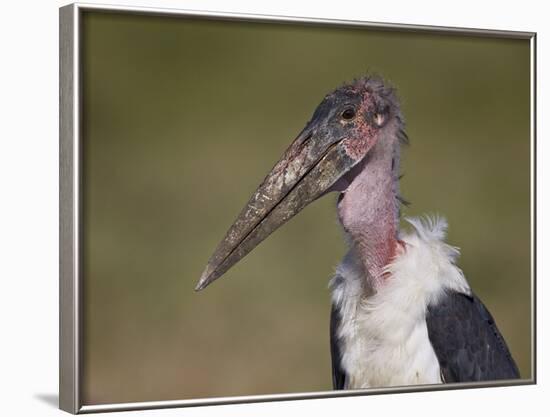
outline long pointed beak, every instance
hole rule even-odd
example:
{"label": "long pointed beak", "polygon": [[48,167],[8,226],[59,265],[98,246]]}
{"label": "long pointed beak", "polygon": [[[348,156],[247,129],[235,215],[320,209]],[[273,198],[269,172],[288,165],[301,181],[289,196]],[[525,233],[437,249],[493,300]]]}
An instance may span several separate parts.
{"label": "long pointed beak", "polygon": [[358,162],[347,154],[343,144],[345,138],[330,138],[316,132],[309,124],[294,141],[252,196],[212,255],[194,290],[201,290],[218,278],[262,241],[306,206],[325,193],[347,172]]}

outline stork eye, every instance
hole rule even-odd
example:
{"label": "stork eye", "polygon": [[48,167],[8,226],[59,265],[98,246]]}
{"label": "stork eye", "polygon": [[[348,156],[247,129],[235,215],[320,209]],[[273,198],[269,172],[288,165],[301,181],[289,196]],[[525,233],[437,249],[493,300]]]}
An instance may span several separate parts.
{"label": "stork eye", "polygon": [[356,114],[355,109],[353,108],[346,108],[342,113],[342,118],[346,120],[350,120],[354,118]]}

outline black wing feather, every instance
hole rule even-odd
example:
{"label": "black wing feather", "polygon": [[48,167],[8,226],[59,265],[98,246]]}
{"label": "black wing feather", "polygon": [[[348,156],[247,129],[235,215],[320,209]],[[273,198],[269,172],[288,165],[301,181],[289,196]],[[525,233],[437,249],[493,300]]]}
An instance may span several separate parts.
{"label": "black wing feather", "polygon": [[427,323],[429,338],[440,364],[441,372],[445,382],[462,382],[485,381],[505,379],[515,379],[520,377],[518,369],[501,334],[498,329],[492,316],[480,300],[474,295],[470,296],[456,292],[448,292],[436,305],[428,307],[427,318]]}
{"label": "black wing feather", "polygon": [[337,336],[337,330],[340,325],[340,314],[333,305],[331,309],[330,326],[330,342],[332,366],[332,376],[333,388],[336,390],[341,390],[345,389],[346,375],[341,366],[342,356],[339,344],[340,342]]}

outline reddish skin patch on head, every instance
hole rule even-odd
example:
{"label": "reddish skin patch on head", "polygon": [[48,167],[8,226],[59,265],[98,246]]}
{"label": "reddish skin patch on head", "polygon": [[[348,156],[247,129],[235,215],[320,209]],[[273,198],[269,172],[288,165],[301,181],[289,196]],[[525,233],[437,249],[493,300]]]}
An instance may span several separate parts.
{"label": "reddish skin patch on head", "polygon": [[362,102],[357,112],[356,118],[353,122],[352,136],[343,141],[343,145],[346,152],[349,157],[355,160],[358,160],[363,158],[376,142],[378,129],[366,120],[366,115],[373,112],[374,106],[372,95],[366,91]]}
{"label": "reddish skin patch on head", "polygon": [[363,158],[371,147],[373,146],[375,142],[374,137],[370,137],[366,135],[361,134],[356,137],[352,137],[344,139],[343,144],[344,149],[349,157],[357,161]]}

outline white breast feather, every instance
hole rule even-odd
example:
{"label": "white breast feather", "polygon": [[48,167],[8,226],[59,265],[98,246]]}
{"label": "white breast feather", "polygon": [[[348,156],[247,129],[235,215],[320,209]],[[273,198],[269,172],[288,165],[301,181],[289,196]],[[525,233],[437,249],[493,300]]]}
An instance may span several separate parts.
{"label": "white breast feather", "polygon": [[340,312],[341,324],[337,332],[342,348],[342,366],[348,377],[346,385],[347,389],[441,383],[439,364],[429,340],[425,318],[428,304],[436,303],[446,289],[469,294],[470,289],[462,272],[454,263],[459,254],[458,249],[447,245],[444,241],[447,224],[443,218],[406,219],[415,229],[410,233],[399,236],[405,245],[386,269],[389,275],[384,284],[375,294],[366,297],[364,287],[365,278],[364,270],[354,253],[350,251],[339,266],[331,283],[333,303]]}

